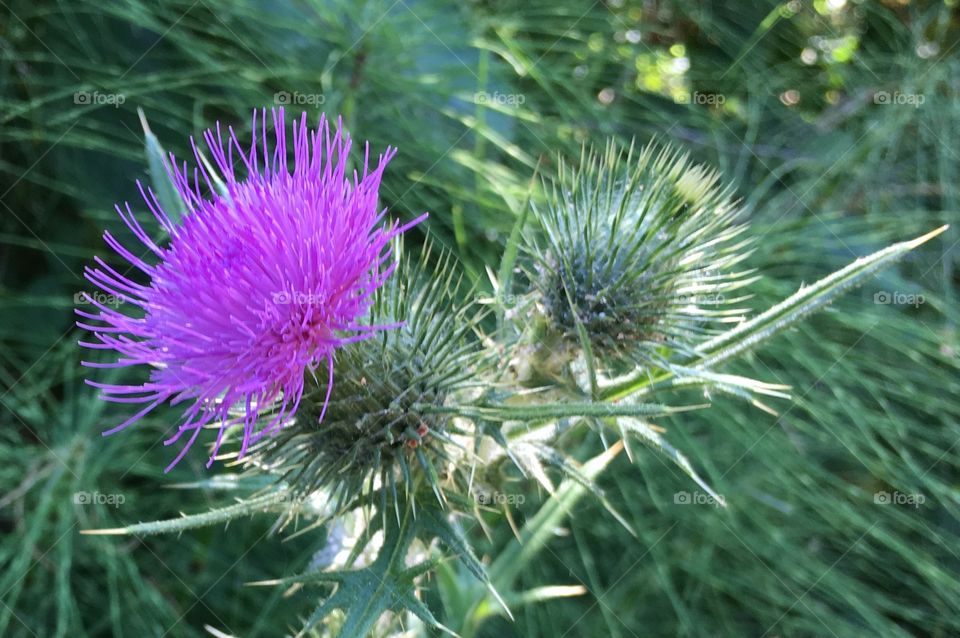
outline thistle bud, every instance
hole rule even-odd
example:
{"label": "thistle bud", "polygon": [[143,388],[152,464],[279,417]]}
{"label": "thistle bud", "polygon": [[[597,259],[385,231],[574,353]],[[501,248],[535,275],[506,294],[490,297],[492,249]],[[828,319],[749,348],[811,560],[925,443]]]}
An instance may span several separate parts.
{"label": "thistle bud", "polygon": [[540,335],[532,340],[530,361],[537,362],[536,350],[546,344],[554,352],[567,352],[567,363],[582,345],[581,328],[597,361],[608,367],[645,365],[661,360],[669,350],[689,351],[697,337],[710,332],[717,322],[737,320],[740,311],[728,307],[733,290],[749,282],[746,272],[732,272],[732,268],[745,258],[744,243],[735,240],[745,227],[734,222],[739,212],[728,190],[718,185],[718,173],[693,163],[673,148],[649,145],[639,152],[632,146],[625,151],[611,141],[602,153],[584,149],[577,167],[560,160],[556,179],[545,181],[546,201],[532,210],[540,228],[527,237],[526,248],[534,266],[528,274],[536,297],[535,331]]}
{"label": "thistle bud", "polygon": [[406,483],[405,491],[411,493],[415,476],[424,470],[428,483],[434,480],[432,461],[443,454],[442,445],[451,429],[450,416],[429,409],[443,406],[449,397],[462,389],[475,372],[479,358],[476,340],[470,338],[475,323],[468,307],[457,304],[457,286],[449,272],[451,258],[442,259],[436,273],[424,266],[429,256],[415,263],[405,259],[393,277],[374,297],[369,325],[393,327],[341,348],[333,365],[336,381],[327,400],[327,388],[313,380],[307,382],[313,389],[304,395],[294,421],[254,450],[254,463],[280,474],[301,496],[323,489],[345,507],[377,480],[385,487]]}

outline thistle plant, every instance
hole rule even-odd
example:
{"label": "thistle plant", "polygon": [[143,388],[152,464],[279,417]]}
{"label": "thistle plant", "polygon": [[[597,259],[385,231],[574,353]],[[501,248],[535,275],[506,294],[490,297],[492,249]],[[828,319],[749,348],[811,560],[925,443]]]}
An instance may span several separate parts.
{"label": "thistle plant", "polygon": [[[325,366],[325,394],[332,392],[335,349],[390,326],[360,324],[374,293],[392,272],[388,242],[409,227],[383,223],[384,212],[377,209],[378,183],[394,150],[388,148],[373,169],[369,165],[369,148],[365,149],[361,173],[348,174],[347,164],[352,144],[339,125],[333,133],[323,117],[316,129],[308,128],[306,114],[292,122],[289,150],[283,109],[253,117],[252,142],[243,147],[231,128],[225,139],[219,126],[203,135],[216,167],[212,167],[194,143],[194,171],[169,157],[169,176],[179,201],[163,206],[154,193],[139,186],[147,207],[170,240],[158,246],[127,206],[116,211],[150,257],[145,260],[106,231],[103,240],[134,269],[150,279],[146,284],[114,269],[98,256],[85,276],[102,291],[140,310],[134,317],[88,296],[98,313],[77,309],[78,325],[92,333],[96,341],[80,343],[90,349],[116,352],[117,361],[84,363],[95,368],[149,366],[149,379],[138,385],[117,385],[88,380],[107,401],[148,405],[104,434],[121,431],[167,400],[174,404],[189,402],[182,423],[165,444],[188,438],[170,467],[181,459],[206,425],[217,422],[219,434],[209,459],[213,462],[225,431],[242,425],[241,457],[250,445],[278,429],[297,409],[303,394],[304,374]],[[186,212],[178,224],[171,216],[181,208]],[[245,179],[238,176],[237,163],[245,168]],[[208,199],[201,194],[203,186],[213,195]]]}
{"label": "thistle plant", "polygon": [[475,334],[480,314],[473,303],[461,303],[459,279],[451,256],[446,254],[433,266],[428,246],[419,257],[404,256],[397,271],[374,295],[366,323],[397,327],[341,349],[334,364],[335,387],[328,397],[325,388],[309,378],[306,382],[308,389],[292,422],[251,449],[250,465],[263,467],[276,474],[304,499],[322,489],[336,504],[339,512],[365,495],[376,492],[375,484],[384,487],[379,493],[394,504],[417,497],[417,474],[421,473],[439,495],[437,464],[448,462],[447,447],[456,444],[452,437],[468,436],[443,408],[449,401],[476,386],[483,355]]}
{"label": "thistle plant", "polygon": [[[349,555],[262,583],[318,598],[301,631],[360,637],[398,625],[410,614],[427,626],[453,633],[417,595],[430,573],[452,574],[448,554],[476,582],[475,605],[509,615],[510,605],[544,597],[511,591],[518,571],[542,542],[542,532],[521,530],[527,550],[492,557],[489,570],[472,549],[466,526],[496,522],[496,508],[475,497],[479,487],[497,490],[516,477],[538,482],[552,496],[534,520],[553,526],[586,493],[607,502],[594,480],[616,452],[640,442],[665,455],[705,489],[713,492],[652,420],[707,406],[685,402],[685,389],[730,393],[772,411],[759,397],[788,398],[788,387],[730,374],[720,367],[782,331],[944,229],[864,257],[752,318],[735,306],[756,276],[743,266],[751,238],[729,189],[721,186],[718,175],[667,146],[586,148],[574,164],[563,157],[520,213],[491,286],[495,320],[479,311],[451,256],[395,239],[409,226],[385,225],[375,198],[388,153],[374,171],[346,178],[349,140],[339,129],[332,137],[325,123],[309,134],[303,119],[294,129],[294,171],[287,170],[282,113],[275,117],[275,145],[259,170],[257,144],[239,158],[248,168],[245,182],[232,173],[231,154],[211,133],[206,138],[224,182],[217,180],[201,152],[195,152],[213,199],[205,199],[183,169],[168,172],[187,211],[180,223],[169,218],[151,194],[146,201],[170,237],[167,248],[152,242],[130,213],[120,215],[161,261],[156,267],[138,260],[108,234],[108,243],[152,278],[149,285],[137,284],[100,264],[88,276],[108,291],[122,293],[145,312],[136,319],[99,307],[104,328],[92,328],[101,347],[124,355],[115,365],[151,365],[151,380],[139,386],[103,386],[109,400],[150,404],[123,426],[167,400],[194,402],[172,438],[210,426],[218,431],[210,455],[242,468],[236,487],[250,492],[239,502],[207,513],[95,532],[145,534],[182,531],[262,512],[277,517],[276,533],[307,534],[360,512],[363,528]],[[570,453],[565,432],[597,432],[610,449],[589,462]],[[456,630],[470,636],[478,628],[462,615]],[[372,561],[357,562],[364,548],[374,548]],[[291,303],[279,304],[274,295],[289,295]]]}

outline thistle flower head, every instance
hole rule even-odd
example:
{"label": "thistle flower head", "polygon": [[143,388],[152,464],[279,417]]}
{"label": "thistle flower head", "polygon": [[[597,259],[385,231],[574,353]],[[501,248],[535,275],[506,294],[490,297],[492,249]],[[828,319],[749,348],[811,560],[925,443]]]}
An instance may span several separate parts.
{"label": "thistle flower head", "polygon": [[[461,304],[449,254],[434,267],[429,266],[429,249],[421,257],[403,257],[399,270],[375,296],[368,321],[373,324],[403,323],[397,329],[380,333],[376,337],[350,344],[339,351],[335,361],[335,374],[339,381],[326,401],[323,388],[316,387],[304,397],[294,423],[252,449],[248,462],[277,474],[301,496],[325,489],[339,506],[347,505],[377,478],[384,491],[392,490],[395,503],[397,484],[412,494],[415,474],[425,471],[428,484],[436,480],[433,462],[442,457],[451,433],[460,433],[441,408],[450,398],[474,384],[481,357],[474,331],[477,319],[470,304]],[[327,410],[322,424],[318,425],[317,413]]]}
{"label": "thistle flower head", "polygon": [[663,346],[689,350],[691,338],[710,330],[710,324],[740,312],[726,307],[729,291],[743,284],[745,273],[734,273],[729,270],[746,256],[735,238],[744,228],[734,223],[738,211],[728,192],[719,186],[717,173],[691,163],[674,149],[650,145],[638,152],[633,146],[625,151],[611,141],[602,152],[584,149],[577,167],[560,160],[557,180],[546,182],[546,206],[533,208],[542,232],[528,237],[527,248],[536,266],[530,277],[537,294],[539,310],[555,342],[554,349],[578,347],[581,327],[599,361],[651,362]]}
{"label": "thistle flower head", "polygon": [[[231,128],[225,137],[219,126],[203,134],[219,176],[193,144],[197,165],[193,172],[170,156],[170,176],[188,213],[175,225],[152,192],[139,186],[147,206],[170,239],[155,242],[127,206],[116,210],[141,245],[131,249],[106,231],[103,239],[129,266],[118,270],[99,257],[85,275],[95,286],[125,302],[116,309],[88,299],[98,312],[77,311],[79,326],[92,332],[96,340],[83,346],[114,352],[119,358],[113,363],[86,363],[94,367],[149,366],[149,379],[138,385],[90,384],[101,389],[104,400],[145,405],[137,413],[104,434],[122,430],[165,402],[186,404],[182,422],[167,444],[187,438],[171,467],[179,461],[208,423],[220,427],[210,464],[228,427],[243,427],[241,455],[256,441],[280,428],[296,410],[302,398],[305,373],[324,368],[327,394],[331,391],[336,349],[390,326],[363,323],[373,295],[393,271],[388,242],[409,227],[386,223],[377,202],[380,179],[394,149],[387,149],[371,169],[367,145],[360,170],[348,172],[351,140],[338,123],[334,131],[323,116],[316,130],[308,127],[305,114],[292,122],[289,140],[283,109],[253,116],[252,143],[244,148]],[[270,419],[258,419],[269,410]]]}

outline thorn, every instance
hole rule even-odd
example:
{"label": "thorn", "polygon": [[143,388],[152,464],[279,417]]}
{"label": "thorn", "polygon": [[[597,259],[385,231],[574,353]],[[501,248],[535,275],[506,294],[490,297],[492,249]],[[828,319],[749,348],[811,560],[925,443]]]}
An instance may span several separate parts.
{"label": "thorn", "polygon": [[282,579],[271,579],[269,580],[246,582],[243,586],[274,586],[283,583]]}
{"label": "thorn", "polygon": [[488,589],[492,595],[495,599],[501,606],[511,622],[515,621],[514,617],[512,613],[505,602],[497,591],[493,584],[488,582],[487,585]]}
{"label": "thorn", "polygon": [[130,533],[128,529],[124,527],[122,528],[109,528],[103,529],[81,530],[80,535],[121,535]]}
{"label": "thorn", "polygon": [[142,127],[144,131],[147,135],[151,134],[151,130],[149,126],[143,110],[141,107],[137,107],[137,111]]}
{"label": "thorn", "polygon": [[916,247],[945,232],[950,227],[949,223],[944,225],[917,238],[908,241],[907,244],[910,248]]}

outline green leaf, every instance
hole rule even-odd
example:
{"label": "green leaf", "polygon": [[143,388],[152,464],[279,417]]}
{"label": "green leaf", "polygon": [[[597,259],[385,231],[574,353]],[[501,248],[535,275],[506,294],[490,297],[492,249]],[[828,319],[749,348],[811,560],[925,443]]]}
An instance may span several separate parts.
{"label": "green leaf", "polygon": [[535,186],[539,165],[539,160],[529,185],[526,199],[521,206],[518,218],[513,227],[504,249],[503,257],[499,269],[498,276],[497,326],[502,327],[507,300],[512,293],[513,270],[516,262],[523,233],[530,211],[530,196]]}
{"label": "green leaf", "polygon": [[700,345],[697,349],[699,355],[698,366],[710,367],[727,360],[767,340],[830,302],[842,293],[859,284],[880,269],[903,256],[908,252],[944,232],[949,226],[943,226],[915,239],[895,244],[866,257],[861,258],[810,286],[802,287],[793,295],[754,318]]}
{"label": "green leaf", "polygon": [[[545,587],[523,592],[512,591],[518,576],[543,549],[565,517],[570,516],[576,503],[592,492],[586,484],[594,481],[624,447],[618,441],[607,450],[592,459],[581,467],[579,477],[565,479],[538,511],[523,527],[518,539],[513,540],[495,559],[487,572],[490,584],[486,592],[472,588],[471,582],[458,577],[462,572],[456,572],[443,564],[438,570],[438,586],[447,616],[461,634],[468,638],[475,637],[486,620],[494,616],[508,614],[508,606],[521,605],[557,597],[580,595],[584,592],[577,586]],[[503,592],[502,599],[495,596],[498,591]]]}
{"label": "green leaf", "polygon": [[275,585],[292,583],[325,582],[336,584],[336,590],[319,604],[297,636],[305,636],[335,609],[341,609],[347,614],[338,635],[344,638],[367,635],[382,614],[388,611],[401,612],[408,609],[430,627],[455,635],[437,621],[430,611],[414,596],[417,578],[434,567],[436,561],[426,561],[408,569],[404,564],[419,524],[410,507],[405,507],[399,523],[391,517],[384,517],[384,540],[376,558],[370,566],[361,569],[330,572],[308,572],[295,577],[251,583],[255,585]]}
{"label": "green leaf", "polygon": [[462,564],[469,570],[471,574],[484,584],[492,597],[500,604],[507,615],[513,619],[508,607],[491,582],[484,566],[476,556],[473,551],[461,528],[452,521],[446,513],[430,506],[418,515],[418,523],[422,526],[422,530],[428,534],[437,537],[449,550],[453,552]]}
{"label": "green leaf", "polygon": [[579,482],[588,489],[614,519],[632,536],[637,537],[636,532],[623,516],[616,510],[603,491],[591,478],[585,475],[573,460],[550,446],[537,446],[544,461],[558,468],[568,477]]}
{"label": "green leaf", "polygon": [[[842,293],[859,284],[882,268],[901,258],[908,252],[944,232],[949,227],[945,225],[915,239],[897,243],[856,261],[809,286],[802,287],[796,293],[757,316],[699,345],[692,361],[683,362],[686,367],[709,368],[726,361],[768,340],[829,303]],[[666,372],[651,379],[645,369],[627,379],[604,388],[600,394],[605,400],[614,401],[630,396],[642,388],[662,383],[674,376],[672,372]]]}
{"label": "green leaf", "polygon": [[[582,480],[570,478],[563,481],[551,497],[522,528],[519,540],[515,540],[497,556],[488,571],[491,582],[499,591],[510,591],[517,577],[544,547],[551,537],[554,530],[564,518],[572,514],[572,508],[586,495],[591,493]],[[618,442],[583,465],[580,471],[582,476],[589,480],[595,480],[624,447]]]}
{"label": "green leaf", "polygon": [[669,443],[654,429],[648,424],[640,420],[631,418],[622,418],[617,420],[625,439],[627,434],[631,434],[637,437],[645,444],[666,456],[719,504],[725,507],[725,500],[719,495],[699,476],[686,456],[681,453]]}
{"label": "green leaf", "polygon": [[365,568],[324,571],[309,571],[295,576],[251,583],[257,585],[329,584],[336,586],[334,592],[320,603],[305,623],[298,636],[305,636],[335,609],[342,609],[346,617],[338,635],[343,637],[366,636],[383,613],[409,611],[430,627],[452,635],[457,635],[439,622],[428,608],[415,596],[417,579],[436,568],[441,561],[437,559],[428,559],[408,568],[405,560],[415,538],[438,538],[478,580],[484,583],[495,598],[503,603],[491,586],[485,569],[470,547],[463,533],[435,503],[419,508],[415,515],[410,502],[405,502],[399,520],[391,516],[383,516],[384,534],[383,543],[374,562]]}
{"label": "green leaf", "polygon": [[423,531],[438,538],[464,565],[479,581],[486,583],[490,581],[483,565],[473,552],[462,530],[447,518],[446,513],[434,507],[427,507],[418,513],[418,523]]}
{"label": "green leaf", "polygon": [[168,171],[168,160],[166,154],[157,137],[150,129],[144,113],[141,109],[137,109],[145,135],[145,150],[152,189],[163,211],[174,224],[178,223],[186,213],[186,206],[177,191]]}

